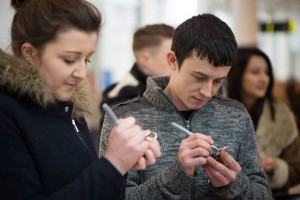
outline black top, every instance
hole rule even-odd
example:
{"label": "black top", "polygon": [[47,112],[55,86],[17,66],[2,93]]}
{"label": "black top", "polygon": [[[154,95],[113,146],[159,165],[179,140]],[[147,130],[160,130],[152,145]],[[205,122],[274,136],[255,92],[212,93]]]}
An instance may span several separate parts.
{"label": "black top", "polygon": [[87,125],[83,119],[75,123],[80,133],[77,133],[71,119],[72,103],[62,103],[50,106],[45,109],[17,100],[0,91],[0,155],[1,159],[0,166],[0,199],[62,199],[66,200],[111,199],[123,199],[119,196],[123,194],[124,179],[118,171],[105,159],[98,159],[88,132]]}
{"label": "black top", "polygon": [[[139,68],[136,62],[134,64],[129,73],[122,81],[113,84],[106,89],[104,91],[102,95],[103,100],[100,104],[100,110],[102,114],[100,121],[100,132],[103,123],[104,117],[104,111],[102,108],[103,103],[106,103],[111,106],[116,105],[120,103],[125,102],[138,96],[142,96],[144,92],[146,89],[146,85],[147,75],[144,74]],[[120,89],[115,93],[117,94],[111,94],[114,92],[112,92],[118,85],[122,85]],[[133,81],[132,82],[128,81],[128,80],[129,75],[131,77]]]}

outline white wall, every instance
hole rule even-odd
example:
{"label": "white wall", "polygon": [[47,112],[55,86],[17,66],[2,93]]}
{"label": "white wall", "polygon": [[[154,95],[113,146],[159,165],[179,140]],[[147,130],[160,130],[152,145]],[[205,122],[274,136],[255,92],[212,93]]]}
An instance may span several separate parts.
{"label": "white wall", "polygon": [[10,7],[10,1],[8,0],[4,0],[6,1],[0,1],[0,40],[0,48],[6,50],[10,49],[9,45],[10,43],[10,27],[14,12],[15,11],[11,8]]}

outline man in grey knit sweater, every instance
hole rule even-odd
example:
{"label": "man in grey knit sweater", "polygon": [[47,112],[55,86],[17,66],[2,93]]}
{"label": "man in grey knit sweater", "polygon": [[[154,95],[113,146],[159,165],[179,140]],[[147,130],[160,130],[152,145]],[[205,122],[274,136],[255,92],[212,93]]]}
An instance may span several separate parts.
{"label": "man in grey knit sweater", "polygon": [[[175,31],[171,50],[166,57],[172,72],[171,77],[149,77],[147,81],[147,89],[142,97],[118,105],[112,108],[119,118],[134,116],[141,127],[157,132],[161,148],[162,156],[157,160],[156,164],[148,167],[143,171],[129,171],[127,176],[126,199],[147,199],[151,200],[168,199],[271,199],[271,193],[257,153],[254,131],[251,119],[243,106],[237,102],[221,96],[218,91],[236,57],[237,45],[234,35],[228,25],[215,16],[208,14],[203,14],[191,18],[182,23]],[[100,156],[104,155],[109,134],[114,126],[112,120],[105,116],[100,143]],[[211,148],[212,144],[219,147],[229,146],[228,151],[221,151],[219,160],[214,159],[211,155],[215,151]],[[174,121],[195,134],[189,135],[171,126]]]}

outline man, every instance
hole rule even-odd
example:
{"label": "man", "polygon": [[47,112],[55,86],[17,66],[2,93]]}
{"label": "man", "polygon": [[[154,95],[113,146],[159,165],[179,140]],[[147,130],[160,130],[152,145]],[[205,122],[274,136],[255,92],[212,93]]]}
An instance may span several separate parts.
{"label": "man", "polygon": [[170,69],[167,62],[166,56],[167,52],[171,49],[172,39],[174,32],[174,28],[168,25],[164,24],[154,24],[150,25],[147,25],[138,29],[134,34],[132,47],[135,58],[135,62],[129,73],[119,82],[112,85],[106,89],[103,93],[103,99],[100,105],[100,109],[102,114],[102,117],[100,121],[100,130],[103,122],[103,112],[102,107],[103,103],[107,103],[109,105],[114,105],[126,101],[143,94],[146,88],[146,80],[148,76],[166,76],[170,75]]}
{"label": "man", "polygon": [[[235,38],[230,28],[218,18],[210,14],[203,14],[191,18],[182,23],[175,31],[171,50],[167,55],[168,64],[172,71],[170,77],[148,77],[147,88],[142,98],[136,98],[125,104],[113,107],[118,117],[135,116],[138,124],[143,128],[157,132],[161,147],[162,156],[154,166],[147,167],[145,171],[129,171],[127,178],[126,199],[267,199],[271,199],[271,192],[266,177],[259,160],[256,147],[254,131],[251,119],[242,104],[224,97],[217,92],[225,79],[236,57],[237,45]],[[100,155],[102,156],[105,150],[108,137],[113,125],[109,118],[105,118],[100,145]],[[227,151],[223,150],[219,151],[219,159],[215,159],[211,156],[214,151],[211,147],[212,143],[219,148],[229,146]],[[173,121],[194,133],[190,136],[170,125]]]}

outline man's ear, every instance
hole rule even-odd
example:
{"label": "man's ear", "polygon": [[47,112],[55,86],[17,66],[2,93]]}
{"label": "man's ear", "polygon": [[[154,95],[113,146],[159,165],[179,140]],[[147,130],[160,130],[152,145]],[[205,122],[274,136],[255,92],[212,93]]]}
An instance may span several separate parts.
{"label": "man's ear", "polygon": [[150,56],[149,52],[145,51],[141,51],[139,57],[139,59],[142,65],[147,65],[148,61],[149,63]]}
{"label": "man's ear", "polygon": [[140,70],[146,74],[148,74],[148,71],[151,66],[151,64],[149,64],[150,60],[150,56],[149,52],[145,51],[141,51],[139,52],[138,53],[136,57],[137,61],[137,62],[140,68]]}
{"label": "man's ear", "polygon": [[174,52],[173,51],[169,51],[167,54],[167,61],[171,69],[174,70],[176,69],[176,64],[177,60]]}
{"label": "man's ear", "polygon": [[22,50],[22,55],[26,61],[30,64],[34,64],[34,58],[37,54],[37,50],[29,43],[24,43],[23,45],[22,43],[21,52]]}

